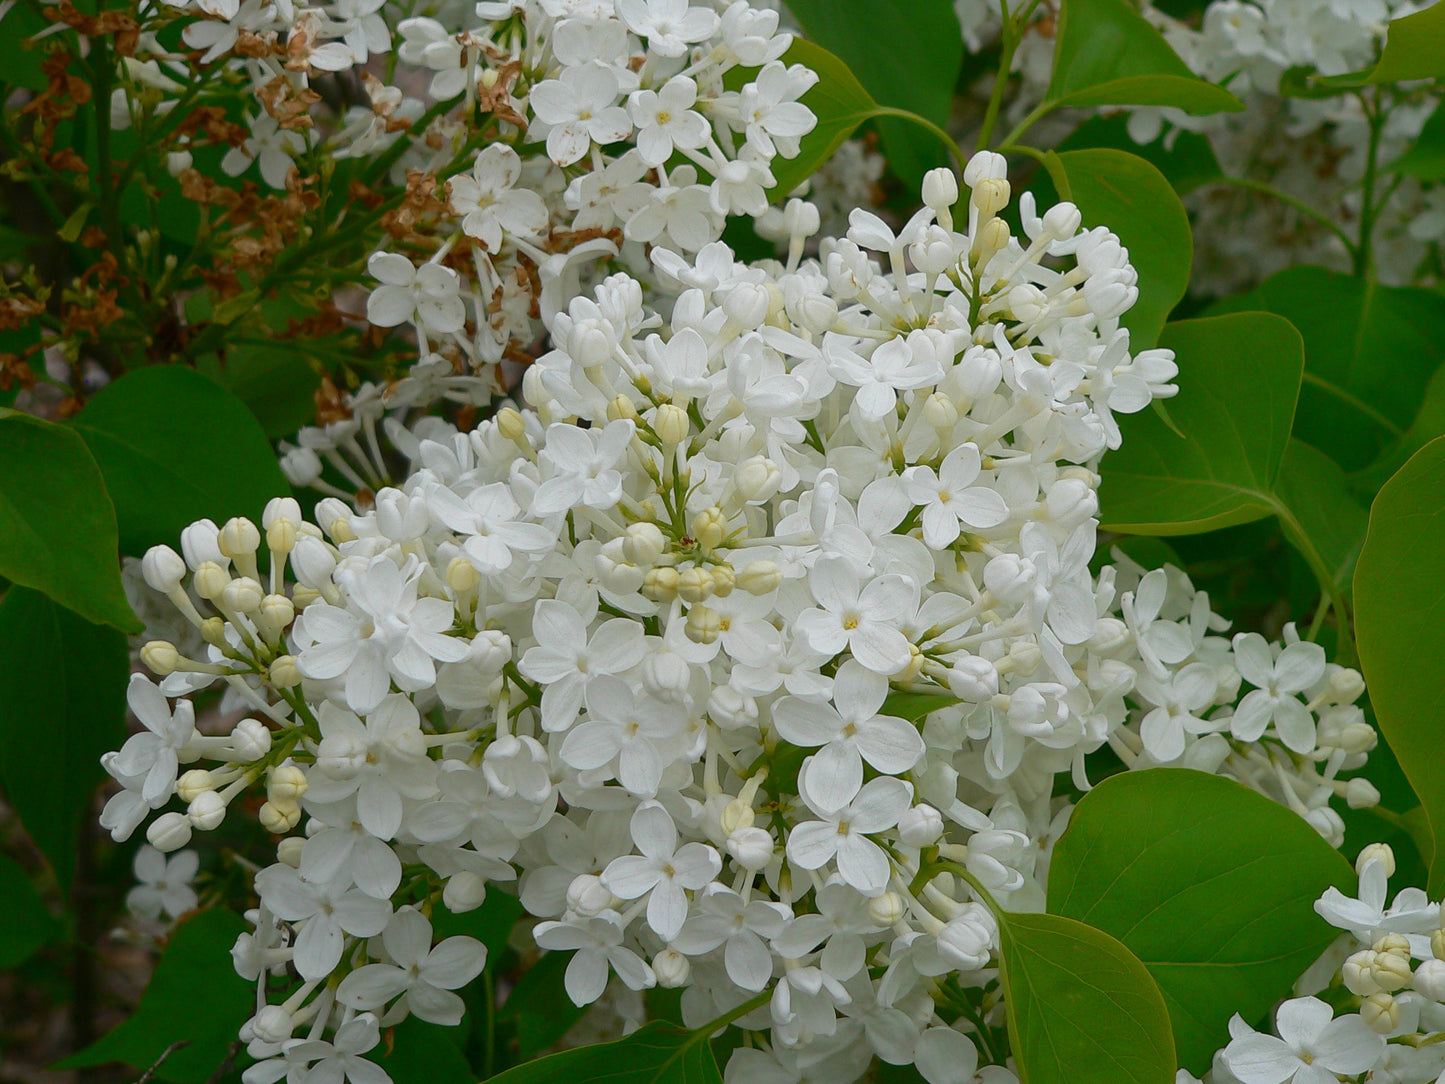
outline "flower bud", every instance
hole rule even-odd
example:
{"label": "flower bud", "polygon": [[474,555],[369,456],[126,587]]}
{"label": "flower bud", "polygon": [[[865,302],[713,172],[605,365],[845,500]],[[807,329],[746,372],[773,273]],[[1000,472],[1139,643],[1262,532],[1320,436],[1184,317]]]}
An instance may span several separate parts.
{"label": "flower bud", "polygon": [[446,569],[446,582],[449,589],[459,595],[468,594],[476,590],[481,581],[480,573],[467,558],[459,556],[451,560]]}
{"label": "flower bud", "polygon": [[869,900],[867,906],[867,910],[870,921],[879,926],[890,927],[903,920],[907,913],[905,902],[897,892],[887,891]]}
{"label": "flower bud", "polygon": [[279,1045],[291,1038],[295,1025],[292,1014],[279,1005],[266,1005],[259,1010],[251,1021],[251,1029],[257,1039],[264,1043]]}
{"label": "flower bud", "polygon": [[444,884],[442,897],[445,907],[453,913],[464,913],[476,909],[485,901],[486,891],[486,882],[478,875],[470,871],[463,870],[453,874]]}
{"label": "flower bud", "polygon": [[313,588],[320,588],[331,584],[336,565],[336,555],[324,541],[307,536],[297,538],[296,546],[291,557],[291,566],[298,582]]}
{"label": "flower bud", "polygon": [[279,689],[293,688],[301,683],[302,676],[298,669],[295,657],[291,655],[282,655],[273,660],[269,667],[268,674],[269,683]]}
{"label": "flower bud", "polygon": [[928,171],[923,180],[921,191],[923,204],[937,211],[941,208],[950,208],[958,201],[959,191],[957,179],[952,170],[943,166]]}
{"label": "flower bud", "polygon": [[196,796],[188,805],[187,815],[195,830],[210,831],[218,827],[224,820],[227,808],[225,800],[216,790],[207,790]]}
{"label": "flower bud", "polygon": [[651,566],[667,550],[667,538],[657,525],[649,521],[630,524],[623,539],[623,552],[628,560],[640,566]]}
{"label": "flower bud", "polygon": [[1351,668],[1341,668],[1330,673],[1327,684],[1327,691],[1332,699],[1338,703],[1344,704],[1353,703],[1365,690],[1364,679],[1358,670]]}
{"label": "flower bud", "polygon": [[764,456],[753,456],[739,464],[734,479],[734,486],[739,497],[746,503],[757,503],[771,499],[779,490],[782,480],[782,471],[773,460]]}
{"label": "flower bud", "polygon": [[280,459],[281,470],[291,485],[299,487],[309,487],[319,479],[323,471],[322,461],[315,450],[305,447],[293,447],[285,452]]}
{"label": "flower bud", "polygon": [[1374,807],[1380,802],[1381,796],[1377,788],[1367,779],[1360,777],[1349,779],[1346,785],[1345,795],[1348,806],[1352,809],[1361,809]]}
{"label": "flower bud", "polygon": [[1396,933],[1387,933],[1378,938],[1371,946],[1372,950],[1379,954],[1391,953],[1404,956],[1408,958],[1410,954],[1410,944],[1406,936]]}
{"label": "flower bud", "polygon": [[1408,949],[1404,955],[1394,952],[1380,952],[1376,954],[1372,968],[1372,975],[1380,990],[1393,993],[1410,985],[1413,976]]}
{"label": "flower bud", "polygon": [[1380,991],[1380,987],[1374,976],[1374,965],[1376,953],[1367,949],[1358,951],[1349,956],[1341,967],[1341,976],[1345,986],[1354,994],[1363,997]]}
{"label": "flower bud", "polygon": [[923,408],[923,419],[932,428],[951,430],[959,418],[959,409],[950,397],[935,391],[925,401]]}
{"label": "flower bud", "polygon": [[727,852],[742,869],[753,873],[771,864],[775,851],[774,842],[769,832],[761,827],[742,827],[729,834],[726,843]]}
{"label": "flower bud", "polygon": [[975,704],[983,703],[997,694],[999,686],[998,672],[990,661],[979,656],[964,655],[955,662],[948,675],[949,690],[962,701]]}
{"label": "flower bud", "polygon": [[189,803],[202,793],[214,790],[215,786],[212,773],[205,769],[191,769],[182,774],[177,782],[176,792],[181,801]]}
{"label": "flower bud", "polygon": [[220,563],[212,561],[205,561],[196,569],[193,582],[197,593],[203,599],[211,600],[219,598],[230,580],[230,576]]}
{"label": "flower bud", "polygon": [[724,311],[735,323],[749,330],[757,328],[766,320],[771,299],[765,286],[747,282],[740,282],[733,286],[728,292],[722,303]]}
{"label": "flower bud", "polygon": [[712,580],[712,593],[715,598],[726,598],[731,594],[736,584],[736,576],[733,568],[730,564],[725,563],[713,566],[709,570]]}
{"label": "flower bud", "polygon": [[327,497],[317,503],[314,514],[315,520],[332,540],[338,544],[354,540],[356,536],[351,527],[352,511],[344,502],[337,498]]}
{"label": "flower bud", "polygon": [[1366,845],[1357,856],[1355,864],[1357,873],[1363,873],[1366,866],[1372,861],[1378,861],[1383,862],[1387,878],[1394,875],[1396,868],[1396,860],[1392,849],[1388,844],[1376,842]]}
{"label": "flower bud", "polygon": [[703,550],[709,552],[716,549],[727,535],[727,521],[720,509],[715,506],[706,509],[694,517],[691,526],[691,536]]}
{"label": "flower bud", "polygon": [[305,794],[308,784],[305,772],[295,763],[286,763],[272,769],[267,784],[267,795],[271,802],[295,803]]}
{"label": "flower bud", "polygon": [[940,812],[932,806],[925,803],[921,803],[904,812],[898,823],[900,839],[909,846],[922,847],[932,844],[941,836],[944,830],[944,824]]}
{"label": "flower bud", "polygon": [[253,554],[260,548],[260,533],[254,523],[243,517],[233,517],[219,531],[217,542],[222,554],[231,558]]}
{"label": "flower bud", "polygon": [[730,835],[738,829],[752,827],[755,822],[755,813],[750,804],[739,798],[734,798],[724,807],[720,819],[721,827],[724,833]]}
{"label": "flower bud", "polygon": [[204,619],[199,629],[200,634],[203,640],[212,646],[223,647],[227,646],[226,631],[227,626],[224,619],[218,616],[213,616]]}
{"label": "flower bud", "polygon": [[157,545],[148,549],[141,562],[143,580],[153,589],[163,593],[169,593],[177,588],[187,573],[187,567],[183,559],[169,546]]}
{"label": "flower bud", "polygon": [[802,199],[794,198],[788,200],[783,210],[783,224],[789,236],[805,239],[817,233],[821,226],[821,217],[817,205]]}
{"label": "flower bud", "polygon": [[507,633],[494,629],[483,629],[473,638],[469,649],[472,661],[485,672],[492,674],[499,673],[512,658],[512,643]]}
{"label": "flower bud", "polygon": [[940,956],[954,967],[965,971],[976,971],[985,967],[989,959],[992,937],[991,930],[975,917],[970,915],[956,918],[948,923],[937,935],[937,946]]}
{"label": "flower bud", "polygon": [[1392,994],[1381,991],[1365,997],[1360,1006],[1359,1012],[1366,1025],[1379,1034],[1388,1034],[1398,1027],[1400,1020],[1400,1006]]}
{"label": "flower bud", "polygon": [[208,561],[222,563],[228,560],[221,552],[218,543],[219,530],[213,522],[206,518],[188,525],[182,532],[181,537],[182,553],[189,568],[194,572],[204,563]]}
{"label": "flower bud", "polygon": [[1438,959],[1445,960],[1445,929],[1438,929],[1432,932],[1430,941],[1432,954]]}
{"label": "flower bud", "polygon": [[1007,159],[996,152],[980,151],[971,156],[964,170],[963,181],[966,186],[974,188],[984,179],[1004,178],[1007,173]]}
{"label": "flower bud", "polygon": [[179,653],[174,645],[166,641],[149,641],[140,649],[140,661],[158,677],[165,677],[174,672],[179,662]]}
{"label": "flower bud", "polygon": [[1069,202],[1061,202],[1050,208],[1042,217],[1043,233],[1053,239],[1067,239],[1073,237],[1082,225],[1082,216],[1077,206]]}
{"label": "flower bud", "polygon": [[171,852],[184,847],[190,842],[192,835],[192,825],[186,816],[177,812],[167,812],[159,816],[148,826],[146,834],[148,841],[161,852]]}
{"label": "flower bud", "polygon": [[230,734],[230,743],[232,747],[232,758],[239,763],[249,763],[260,759],[269,753],[272,743],[271,731],[259,720],[252,718],[246,718],[237,723]]}
{"label": "flower bud", "polygon": [[1309,810],[1304,819],[1319,833],[1324,840],[1337,849],[1344,844],[1344,824],[1339,814],[1328,806]]}
{"label": "flower bud", "polygon": [[742,693],[730,686],[716,686],[709,695],[707,703],[707,712],[710,719],[718,725],[726,729],[755,726],[758,718],[758,707],[755,699]]}
{"label": "flower bud", "polygon": [[1005,178],[983,178],[975,185],[971,186],[970,203],[984,216],[994,215],[1008,205],[1011,194],[1010,185]]}
{"label": "flower bud", "polygon": [[640,422],[640,416],[635,404],[628,396],[619,394],[610,401],[606,410],[606,416],[609,421],[627,420],[636,424]]}
{"label": "flower bud", "polygon": [[583,917],[593,917],[612,906],[613,895],[596,874],[583,874],[575,877],[569,885],[567,893],[567,908]]}
{"label": "flower bud", "polygon": [[606,590],[619,594],[630,594],[637,591],[644,583],[645,570],[626,561],[624,550],[624,539],[614,538],[606,543],[594,559],[594,567],[598,580]]}
{"label": "flower bud", "polygon": [[306,842],[305,838],[298,836],[287,836],[279,841],[277,845],[277,855],[278,861],[294,869],[298,869],[301,861],[302,852]]}
{"label": "flower bud", "polygon": [[642,594],[655,601],[669,601],[676,596],[680,577],[676,569],[664,566],[650,569],[643,578]]}
{"label": "flower bud", "polygon": [[1413,978],[1413,988],[1423,996],[1435,1002],[1445,1002],[1445,961],[1438,959],[1424,960],[1416,969]]}
{"label": "flower bud", "polygon": [[690,566],[679,573],[677,595],[689,604],[701,602],[713,595],[713,576],[707,568],[700,566]]}
{"label": "flower bud", "polygon": [[975,262],[984,263],[996,253],[1007,247],[1012,236],[1008,223],[1001,218],[991,218],[978,228],[971,247],[971,256]]}
{"label": "flower bud", "polygon": [[768,560],[755,560],[747,564],[737,576],[736,585],[749,594],[760,597],[778,589],[782,581],[782,571],[775,562]]}
{"label": "flower bud", "polygon": [[642,663],[642,676],[643,684],[649,694],[667,703],[682,703],[686,698],[687,690],[691,677],[691,669],[686,661],[670,650],[647,654]]}
{"label": "flower bud", "polygon": [[296,529],[303,521],[302,511],[298,501],[290,497],[275,497],[268,501],[262,515],[261,526],[267,530],[281,522],[288,522]]}
{"label": "flower bud", "polygon": [[220,605],[233,612],[250,615],[258,609],[266,596],[262,585],[255,580],[247,577],[239,577],[228,582],[220,593]]}
{"label": "flower bud", "polygon": [[676,988],[684,986],[690,978],[690,963],[685,955],[668,947],[655,955],[651,965],[659,987],[666,988]]}
{"label": "flower bud", "polygon": [[293,802],[284,802],[266,801],[261,807],[258,814],[258,819],[263,829],[272,834],[279,835],[291,831],[299,822],[301,811],[300,806]]}

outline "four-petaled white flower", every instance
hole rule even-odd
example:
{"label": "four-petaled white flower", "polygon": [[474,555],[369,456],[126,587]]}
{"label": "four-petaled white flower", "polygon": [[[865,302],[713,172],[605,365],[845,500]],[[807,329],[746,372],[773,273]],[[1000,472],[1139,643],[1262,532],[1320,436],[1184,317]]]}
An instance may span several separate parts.
{"label": "four-petaled white flower", "polygon": [[126,906],[135,916],[154,921],[164,915],[173,920],[197,906],[198,898],[190,883],[199,870],[199,854],[192,850],[181,850],[168,857],[152,846],[144,845],[136,853],[132,868],[139,883],[126,894]]}
{"label": "four-petaled white flower", "polygon": [[432,946],[432,924],[415,908],[403,907],[394,914],[381,934],[382,944],[391,962],[367,964],[347,975],[336,990],[337,1001],[356,1009],[375,1010],[400,997],[383,1020],[400,1019],[406,1012],[430,1023],[453,1026],[460,1023],[465,1008],[462,999],[453,992],[481,974],[486,962],[486,947],[474,938],[460,935],[447,938]]}
{"label": "four-petaled white flower", "polygon": [[1243,1084],[1337,1084],[1340,1076],[1356,1076],[1374,1067],[1386,1048],[1384,1037],[1371,1030],[1357,1013],[1336,1018],[1332,1007],[1315,997],[1286,1000],[1276,1012],[1276,1028],[1280,1037],[1254,1032],[1236,1013],[1229,1026],[1233,1038],[1220,1055],[1227,1069]]}
{"label": "four-petaled white flower", "polygon": [[640,855],[626,855],[613,859],[602,873],[603,884],[621,899],[635,899],[648,894],[647,922],[663,941],[674,939],[682,929],[688,915],[688,902],[685,890],[699,890],[711,882],[721,870],[721,858],[711,846],[694,842],[678,846],[677,830],[670,815],[656,802],[645,802],[637,808],[630,821],[631,836]]}
{"label": "four-petaled white flower", "polygon": [[410,322],[420,324],[427,330],[441,334],[459,332],[465,324],[466,310],[460,295],[461,279],[454,270],[440,264],[427,262],[418,268],[406,257],[395,253],[377,252],[368,261],[368,272],[382,284],[371,292],[367,304],[367,320],[380,327],[391,327]]}
{"label": "four-petaled white flower", "polygon": [[911,805],[913,789],[906,781],[886,776],[873,779],[864,785],[853,800],[841,809],[831,810],[820,808],[808,800],[807,780],[799,779],[804,801],[819,820],[798,823],[789,833],[786,846],[787,858],[802,869],[815,870],[834,860],[842,880],[867,897],[879,896],[888,885],[891,869],[889,856],[868,836],[884,832],[897,825],[900,818]]}
{"label": "four-petaled white flower", "polygon": [[538,120],[547,126],[546,143],[548,156],[559,166],[567,166],[583,158],[594,143],[603,145],[620,141],[632,133],[633,127],[626,109],[617,104],[620,88],[617,75],[611,67],[599,61],[592,61],[584,65],[564,69],[559,78],[540,82],[532,88],[529,99],[532,110]]}
{"label": "four-petaled white flower", "polygon": [[958,538],[962,527],[979,530],[997,527],[1010,515],[1008,505],[998,492],[985,486],[975,485],[980,473],[980,455],[974,443],[964,443],[948,454],[941,463],[936,474],[928,465],[911,468],[905,476],[908,498],[923,509],[921,519],[924,541],[932,549],[946,549]]}
{"label": "four-petaled white flower", "polygon": [[807,580],[817,606],[799,613],[795,627],[810,648],[833,656],[847,648],[858,662],[879,674],[892,675],[907,667],[912,657],[909,642],[899,627],[916,605],[918,591],[913,581],[896,573],[877,577],[864,584],[846,559],[830,557],[818,559]]}
{"label": "four-petaled white flower", "polygon": [[1247,693],[1236,709],[1231,722],[1231,733],[1241,741],[1257,741],[1272,722],[1283,744],[1296,752],[1307,753],[1315,747],[1315,725],[1313,717],[1296,695],[1314,685],[1324,676],[1327,661],[1323,647],[1308,641],[1298,641],[1284,647],[1276,657],[1263,637],[1255,633],[1236,634],[1233,642],[1235,661],[1242,677],[1257,688]]}
{"label": "four-petaled white flower", "polygon": [[493,254],[501,249],[504,233],[529,239],[546,230],[548,214],[541,197],[531,190],[514,188],[522,173],[522,162],[514,149],[502,143],[492,143],[476,157],[471,175],[461,174],[451,177],[448,183],[448,196],[454,211],[462,216],[462,230],[479,241]]}

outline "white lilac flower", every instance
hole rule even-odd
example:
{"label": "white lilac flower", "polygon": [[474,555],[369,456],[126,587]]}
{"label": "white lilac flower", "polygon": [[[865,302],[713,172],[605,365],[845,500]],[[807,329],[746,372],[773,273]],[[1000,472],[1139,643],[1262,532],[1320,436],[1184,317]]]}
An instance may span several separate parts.
{"label": "white lilac flower", "polygon": [[1354,1076],[1371,1068],[1384,1053],[1385,1039],[1371,1030],[1357,1014],[1336,1018],[1330,1005],[1313,997],[1290,999],[1277,1009],[1275,1026],[1280,1037],[1253,1032],[1236,1013],[1230,1024],[1232,1040],[1220,1055],[1226,1067],[1243,1084],[1334,1084],[1341,1075]]}
{"label": "white lilac flower", "polygon": [[380,937],[391,962],[368,964],[348,974],[337,989],[337,1001],[361,1010],[374,1010],[395,1002],[382,1019],[394,1019],[406,1013],[435,1024],[454,1025],[460,1023],[464,1010],[462,999],[454,992],[478,976],[486,965],[486,947],[469,936],[452,936],[432,945],[432,925],[421,913],[410,907],[399,909],[388,922]]}
{"label": "white lilac flower", "polygon": [[177,851],[168,857],[149,845],[138,848],[133,865],[138,884],[129,890],[126,897],[126,907],[137,917],[153,921],[158,920],[162,914],[173,921],[197,906],[198,897],[191,885],[199,869],[199,854],[192,850]]}

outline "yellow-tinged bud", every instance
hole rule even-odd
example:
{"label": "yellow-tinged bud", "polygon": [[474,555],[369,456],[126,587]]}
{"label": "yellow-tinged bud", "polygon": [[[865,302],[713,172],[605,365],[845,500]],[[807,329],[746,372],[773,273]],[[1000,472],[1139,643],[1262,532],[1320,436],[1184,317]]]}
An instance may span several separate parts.
{"label": "yellow-tinged bud", "polygon": [[289,520],[282,519],[275,522],[267,529],[266,539],[268,547],[274,556],[283,556],[289,554],[294,548],[298,536],[297,525]]}
{"label": "yellow-tinged bud", "polygon": [[704,605],[694,605],[689,609],[684,630],[689,639],[699,644],[710,644],[716,641],[722,627],[721,614]]}
{"label": "yellow-tinged bud", "polygon": [[720,598],[724,598],[731,594],[737,581],[733,567],[729,564],[724,563],[710,568],[713,581],[713,596]]}
{"label": "yellow-tinged bud", "polygon": [[708,569],[700,566],[692,566],[681,571],[678,578],[677,595],[690,604],[704,601],[713,594],[713,577]]}
{"label": "yellow-tinged bud", "polygon": [[609,421],[628,420],[637,423],[641,420],[636,406],[628,396],[619,394],[607,405],[606,414]]}
{"label": "yellow-tinged bud", "polygon": [[970,202],[984,215],[994,215],[1007,206],[1011,195],[1011,189],[1008,181],[1003,178],[983,178],[976,183],[971,191]]}
{"label": "yellow-tinged bud", "polygon": [[203,620],[199,630],[204,641],[213,646],[221,647],[226,645],[225,630],[226,626],[224,620],[218,616],[213,616]]}
{"label": "yellow-tinged bud", "polygon": [[283,689],[295,687],[301,683],[302,677],[297,666],[295,657],[291,655],[282,655],[273,660],[269,668],[269,681],[274,687]]}
{"label": "yellow-tinged bud", "polygon": [[755,813],[750,804],[734,797],[724,808],[720,817],[720,823],[724,832],[729,835],[742,828],[751,828],[755,822]]}
{"label": "yellow-tinged bud", "polygon": [[258,814],[259,821],[264,830],[277,835],[289,832],[300,822],[301,810],[299,804],[292,802],[279,802],[267,800],[261,807]]}
{"label": "yellow-tinged bud", "polygon": [[464,557],[454,557],[448,565],[446,572],[446,581],[449,588],[459,594],[468,594],[476,590],[481,580],[480,574],[470,561]]}
{"label": "yellow-tinged bud", "polygon": [[255,553],[260,546],[260,532],[254,523],[243,517],[236,517],[227,521],[220,530],[217,539],[218,546],[222,554],[231,558]]}
{"label": "yellow-tinged bud", "polygon": [[141,649],[140,656],[142,663],[158,677],[165,677],[174,672],[179,662],[179,653],[174,645],[166,641],[158,641],[147,642]]}
{"label": "yellow-tinged bud", "polygon": [[230,576],[218,562],[206,561],[200,564],[193,577],[193,584],[198,595],[204,599],[211,600],[219,598],[230,580]]}
{"label": "yellow-tinged bud", "polygon": [[505,439],[514,443],[519,443],[526,439],[526,426],[524,418],[514,407],[504,407],[497,412],[495,419],[498,431]]}
{"label": "yellow-tinged bud", "polygon": [[307,774],[296,764],[282,764],[272,769],[267,784],[268,799],[273,802],[294,803],[304,795],[308,787]]}
{"label": "yellow-tinged bud", "polygon": [[1359,1012],[1363,1020],[1371,1029],[1380,1034],[1388,1034],[1397,1028],[1400,1018],[1400,1009],[1399,1004],[1392,994],[1382,991],[1370,995],[1362,1001]]}
{"label": "yellow-tinged bud", "polygon": [[782,582],[782,570],[776,563],[769,560],[757,560],[748,563],[736,578],[736,585],[753,596],[761,596],[777,589]]}
{"label": "yellow-tinged bud", "polygon": [[679,586],[679,574],[675,568],[665,566],[651,569],[644,576],[642,592],[645,596],[655,601],[669,601],[677,595]]}
{"label": "yellow-tinged bud", "polygon": [[191,769],[182,774],[177,782],[177,795],[182,802],[190,803],[202,793],[215,789],[212,773],[205,769]]}
{"label": "yellow-tinged bud", "polygon": [[658,407],[654,413],[652,427],[658,438],[667,449],[675,448],[685,440],[690,432],[691,424],[686,411],[674,404],[668,403]]}
{"label": "yellow-tinged bud", "polygon": [[699,513],[694,519],[691,525],[692,537],[704,551],[712,551],[720,545],[727,534],[727,523],[725,517],[719,508],[713,506]]}

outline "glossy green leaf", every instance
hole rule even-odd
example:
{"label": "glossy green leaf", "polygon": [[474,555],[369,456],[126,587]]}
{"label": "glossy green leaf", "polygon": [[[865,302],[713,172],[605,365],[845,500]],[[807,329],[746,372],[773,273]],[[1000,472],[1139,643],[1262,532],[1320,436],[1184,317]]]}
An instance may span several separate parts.
{"label": "glossy green leaf", "polygon": [[290,438],[303,426],[315,423],[315,394],[321,379],[299,353],[289,349],[264,347],[247,344],[227,346],[223,365],[214,354],[197,361],[198,369],[213,379],[244,404],[254,415],[268,438]]}
{"label": "glossy green leaf", "polygon": [[666,1022],[653,1022],[624,1038],[613,1042],[568,1050],[517,1066],[490,1079],[495,1084],[553,1084],[564,1081],[568,1084],[721,1084],[722,1078],[705,1030],[688,1030]]}
{"label": "glossy green leaf", "polygon": [[1229,1042],[1228,1021],[1235,1012],[1253,1021],[1290,992],[1293,982],[1338,934],[1313,911],[1313,903],[1331,884],[1351,892],[1355,876],[1347,861],[1293,811],[1229,779],[1187,769],[1159,768],[1110,776],[1081,799],[1051,859],[1047,908],[1112,934],[1138,956],[1158,984],[1169,1010],[1180,1065],[1200,1076],[1208,1070],[1213,1052]]}
{"label": "glossy green leaf", "polygon": [[122,552],[138,556],[155,543],[175,544],[180,532],[194,520],[208,517],[220,522],[241,514],[258,520],[267,500],[290,492],[267,437],[247,407],[212,380],[177,365],[136,370],[102,390],[71,423],[92,451],[103,472],[116,507]]}
{"label": "glossy green leaf", "polygon": [[1121,943],[1108,934],[1070,918],[1049,914],[1007,914],[1001,922],[1001,980],[1007,1008],[1011,1052],[1022,1084],[1174,1084],[1176,1066],[1169,1014],[1158,987],[1142,963]]}
{"label": "glossy green leaf", "polygon": [[427,1023],[413,1016],[399,1023],[389,1034],[390,1041],[369,1054],[388,1074],[394,1083],[415,1082],[422,1084],[474,1084],[476,1076],[456,1040],[457,1028]]}
{"label": "glossy green leaf", "polygon": [[853,135],[858,127],[877,113],[878,105],[843,61],[815,43],[796,37],[783,59],[786,64],[801,64],[819,74],[819,81],[800,100],[816,114],[817,122],[813,130],[800,140],[800,154],[793,159],[774,158],[771,168],[777,183],[769,195],[776,202],[784,199],[828,160],[842,143]]}
{"label": "glossy green leaf", "polygon": [[1418,451],[1432,440],[1445,434],[1445,364],[1434,372],[1423,394],[1419,410],[1410,426],[1378,459],[1363,470],[1351,473],[1350,478],[1357,490],[1372,495]]}
{"label": "glossy green leaf", "polygon": [[119,747],[125,738],[125,692],[130,662],[125,637],[114,629],[85,621],[38,592],[13,585],[0,602],[0,776],[7,799],[36,844],[50,862],[63,888],[69,885],[74,868],[76,839],[83,820],[90,814],[93,792],[104,776],[98,761],[103,752]]}
{"label": "glossy green leaf", "polygon": [[1380,84],[1422,79],[1436,79],[1445,77],[1445,7],[1435,4],[1424,10],[1389,23],[1385,45],[1378,63],[1369,76],[1369,83]]}
{"label": "glossy green leaf", "polygon": [[1196,115],[1239,110],[1244,106],[1226,90],[1197,78],[1152,25],[1126,0],[1065,0],[1061,11],[1053,71],[1045,99],[1059,106],[1140,105],[1170,106]]}
{"label": "glossy green leaf", "polygon": [[[1372,506],[1367,537],[1355,571],[1354,594],[1358,651],[1379,727],[1420,799],[1436,840],[1445,832],[1445,728],[1441,727],[1440,705],[1445,693],[1445,549],[1445,437],[1426,445],[1381,489]],[[1445,863],[1437,853],[1431,865],[1429,892],[1435,898],[1445,889]]]}
{"label": "glossy green leaf", "polygon": [[1445,178],[1445,103],[1441,103],[1427,120],[1417,138],[1404,154],[1386,167],[1390,171],[1406,175],[1424,181],[1437,181]]}
{"label": "glossy green leaf", "polygon": [[1123,112],[1106,116],[1094,116],[1085,121],[1060,143],[1056,149],[1062,151],[1096,148],[1110,148],[1138,155],[1155,166],[1180,196],[1223,177],[1222,169],[1208,138],[1200,134],[1177,129],[1148,143],[1139,144],[1129,134],[1129,116]]}
{"label": "glossy green leaf", "polygon": [[1139,297],[1120,323],[1130,329],[1132,347],[1136,351],[1154,346],[1169,315],[1186,291],[1192,260],[1192,240],[1187,213],[1174,189],[1156,167],[1137,155],[1110,148],[1065,151],[1057,155],[1068,181],[1071,200],[1079,207],[1085,227],[1104,225],[1115,232],[1129,251],[1130,261],[1138,273]]}
{"label": "glossy green leaf", "polygon": [[1274,487],[1275,494],[1292,515],[1283,519],[1283,526],[1293,545],[1303,552],[1307,546],[1315,550],[1334,583],[1347,589],[1365,538],[1368,522],[1368,511],[1351,492],[1346,475],[1333,459],[1312,446],[1291,437],[1288,443]]}
{"label": "glossy green leaf", "polygon": [[[788,6],[810,39],[839,58],[852,71],[873,100],[882,105],[911,111],[947,128],[963,55],[963,39],[951,0],[792,0]],[[937,137],[905,120],[884,120],[877,126],[890,169],[911,187],[918,185],[925,170],[944,162],[944,149]],[[824,84],[831,77],[820,71]]]}
{"label": "glossy green leaf", "polygon": [[1445,296],[1426,289],[1387,286],[1315,267],[1297,266],[1276,274],[1252,292],[1215,307],[1214,311],[1264,310],[1289,318],[1304,337],[1306,365],[1294,431],[1301,439],[1328,453],[1348,471],[1364,468],[1409,428],[1418,411],[1430,377],[1445,357]]}
{"label": "glossy green leaf", "polygon": [[229,964],[229,951],[246,924],[239,914],[227,909],[211,909],[190,916],[175,928],[135,1013],[89,1047],[51,1067],[60,1070],[120,1062],[142,1071],[150,1066],[175,1042],[187,1043],[166,1057],[160,1077],[178,1084],[191,1084],[209,1079],[223,1063],[239,1029],[255,1009],[255,986],[234,973]]}
{"label": "glossy green leaf", "polygon": [[436,907],[431,917],[434,937],[437,941],[456,935],[470,936],[478,940],[486,947],[489,966],[498,961],[505,950],[507,941],[513,927],[523,913],[522,905],[516,897],[494,887],[488,893],[482,905],[470,911],[459,913],[450,912],[443,904]]}
{"label": "glossy green leaf", "polygon": [[893,716],[917,723],[933,712],[959,706],[960,700],[947,692],[931,693],[926,692],[918,693],[894,690],[888,694],[880,713]]}
{"label": "glossy green leaf", "polygon": [[0,854],[0,899],[4,900],[4,922],[0,924],[0,970],[14,969],[60,933],[61,925],[42,901],[31,878],[14,860]]}
{"label": "glossy green leaf", "polygon": [[44,593],[89,620],[103,622],[127,632],[139,632],[141,627],[125,598],[118,569],[116,515],[97,464],[81,439],[64,427],[23,414],[0,415],[0,577]]}
{"label": "glossy green leaf", "polygon": [[1242,313],[1169,324],[1159,344],[1174,350],[1180,370],[1178,396],[1166,401],[1169,415],[1183,438],[1151,409],[1120,419],[1123,446],[1106,457],[1102,471],[1101,517],[1108,529],[1124,533],[1168,535],[1196,533],[1260,519],[1279,511],[1273,489],[1288,441],[1303,367],[1303,345],[1298,332],[1284,318],[1264,313]]}

